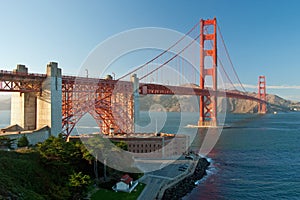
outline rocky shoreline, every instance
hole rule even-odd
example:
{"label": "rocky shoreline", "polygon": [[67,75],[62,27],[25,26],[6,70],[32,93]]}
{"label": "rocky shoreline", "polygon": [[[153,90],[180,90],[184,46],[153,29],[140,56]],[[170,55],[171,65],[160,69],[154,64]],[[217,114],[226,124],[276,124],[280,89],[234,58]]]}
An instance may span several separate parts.
{"label": "rocky shoreline", "polygon": [[171,200],[180,199],[183,197],[188,193],[192,191],[192,190],[195,186],[195,182],[200,179],[205,175],[206,175],[206,170],[210,164],[205,158],[200,158],[198,161],[197,165],[193,174],[185,178],[184,179],[173,186],[165,190],[162,200],[168,200],[173,199]]}

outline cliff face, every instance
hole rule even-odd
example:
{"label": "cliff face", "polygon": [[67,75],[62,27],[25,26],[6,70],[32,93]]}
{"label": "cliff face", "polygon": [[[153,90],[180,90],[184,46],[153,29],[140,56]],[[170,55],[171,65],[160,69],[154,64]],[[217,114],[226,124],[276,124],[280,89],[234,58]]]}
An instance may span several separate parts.
{"label": "cliff face", "polygon": [[[284,99],[276,95],[271,94],[267,94],[267,102],[269,103],[267,106],[267,111],[270,112],[275,112],[281,111],[285,112],[293,110],[299,110],[300,106],[300,102],[296,102]],[[229,111],[235,113],[257,113],[258,107],[256,102],[242,99],[227,99],[228,104],[227,105],[227,111]],[[247,95],[257,97],[257,93],[247,93]]]}
{"label": "cliff face", "polygon": [[[258,109],[257,103],[252,101],[242,99],[228,98],[220,98],[218,102],[223,101],[223,102],[221,105],[219,102],[218,107],[218,110],[221,112],[226,112],[224,111],[235,113],[256,113]],[[225,105],[227,106],[224,106]]]}
{"label": "cliff face", "polygon": [[[148,95],[140,97],[140,109],[144,111],[151,110],[156,111],[160,111],[164,110],[170,112],[177,112],[181,111],[186,112],[193,112],[198,111],[198,98],[193,97],[189,96],[181,96],[155,95]],[[218,110],[221,112],[244,113],[257,113],[258,107],[257,103],[253,101],[241,99],[231,98],[224,98],[220,97],[218,100]],[[276,95],[268,94],[267,96],[267,100],[270,104],[267,106],[268,112],[281,111],[285,112],[292,110],[300,110],[300,102],[295,102],[288,100],[286,100]],[[247,95],[254,96],[256,97],[258,95],[255,93],[247,93]]]}

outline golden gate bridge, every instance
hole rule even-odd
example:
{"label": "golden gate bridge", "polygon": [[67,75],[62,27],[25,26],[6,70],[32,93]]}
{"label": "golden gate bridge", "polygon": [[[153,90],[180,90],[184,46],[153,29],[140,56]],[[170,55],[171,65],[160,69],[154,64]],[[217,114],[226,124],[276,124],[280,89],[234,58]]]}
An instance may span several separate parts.
{"label": "golden gate bridge", "polygon": [[[104,134],[109,134],[112,129],[117,133],[124,134],[134,132],[134,125],[135,115],[138,111],[136,102],[139,95],[194,95],[199,96],[199,114],[198,127],[209,127],[218,126],[218,118],[217,101],[218,97],[244,99],[258,102],[258,113],[264,114],[267,110],[266,89],[266,83],[265,76],[259,76],[257,97],[248,95],[235,70],[216,19],[202,20],[172,45],[147,62],[115,80],[111,78],[105,79],[71,76],[63,76],[56,63],[49,63],[47,67],[47,74],[35,74],[29,73],[24,65],[19,70],[11,71],[0,70],[0,92],[19,92],[20,96],[30,94],[35,102],[33,110],[44,109],[49,109],[50,120],[42,120],[42,115],[31,122],[33,128],[37,128],[43,123],[52,129],[54,120],[61,121],[61,126],[54,130],[65,132],[68,137],[80,119],[87,113],[93,117]],[[194,66],[189,60],[185,58],[187,54],[195,59],[198,66]],[[223,88],[217,87],[221,80],[227,86]],[[50,106],[37,107],[43,104],[39,101]],[[174,71],[177,73],[170,73],[170,68]],[[45,86],[50,83],[50,87]],[[226,70],[227,66],[231,67]]]}

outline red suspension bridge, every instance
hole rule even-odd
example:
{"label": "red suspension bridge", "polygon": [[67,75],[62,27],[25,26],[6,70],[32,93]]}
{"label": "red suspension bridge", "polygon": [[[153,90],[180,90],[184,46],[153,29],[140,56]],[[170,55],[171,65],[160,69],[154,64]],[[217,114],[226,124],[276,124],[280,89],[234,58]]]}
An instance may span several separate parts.
{"label": "red suspension bridge", "polygon": [[[258,92],[257,97],[247,95],[243,86],[238,76],[231,60],[219,27],[215,18],[207,20],[202,20],[166,50],[161,51],[157,56],[140,66],[115,80],[111,79],[105,79],[69,76],[62,76],[61,72],[56,63],[49,63],[47,67],[47,74],[29,74],[25,65],[12,72],[0,70],[0,91],[9,92],[19,92],[21,97],[30,94],[34,102],[30,109],[38,113],[40,109],[49,109],[50,120],[42,119],[44,115],[35,114],[33,122],[23,122],[23,127],[29,127],[27,123],[31,123],[31,127],[38,128],[44,125],[54,127],[54,120],[61,121],[60,126],[54,130],[63,131],[69,136],[82,116],[88,113],[95,119],[104,134],[109,134],[112,129],[118,133],[134,133],[134,125],[135,115],[138,111],[136,98],[139,94],[143,95],[150,94],[156,95],[160,94],[169,95],[194,95],[199,96],[199,116],[198,127],[218,126],[218,118],[217,101],[218,97],[245,99],[258,102],[258,113],[266,114],[266,83],[264,75],[259,77]],[[222,88],[218,87],[221,82]],[[26,101],[23,106],[26,107]]]}

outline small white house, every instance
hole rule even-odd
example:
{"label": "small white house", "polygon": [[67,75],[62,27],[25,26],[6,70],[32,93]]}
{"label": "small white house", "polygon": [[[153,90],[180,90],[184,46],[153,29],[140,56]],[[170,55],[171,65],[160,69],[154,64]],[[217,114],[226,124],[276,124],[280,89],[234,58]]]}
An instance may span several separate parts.
{"label": "small white house", "polygon": [[116,183],[115,187],[114,185],[112,189],[117,192],[118,191],[129,192],[129,193],[138,185],[138,181],[133,181],[133,180],[128,174],[124,174],[126,175],[123,175],[118,183]]}

